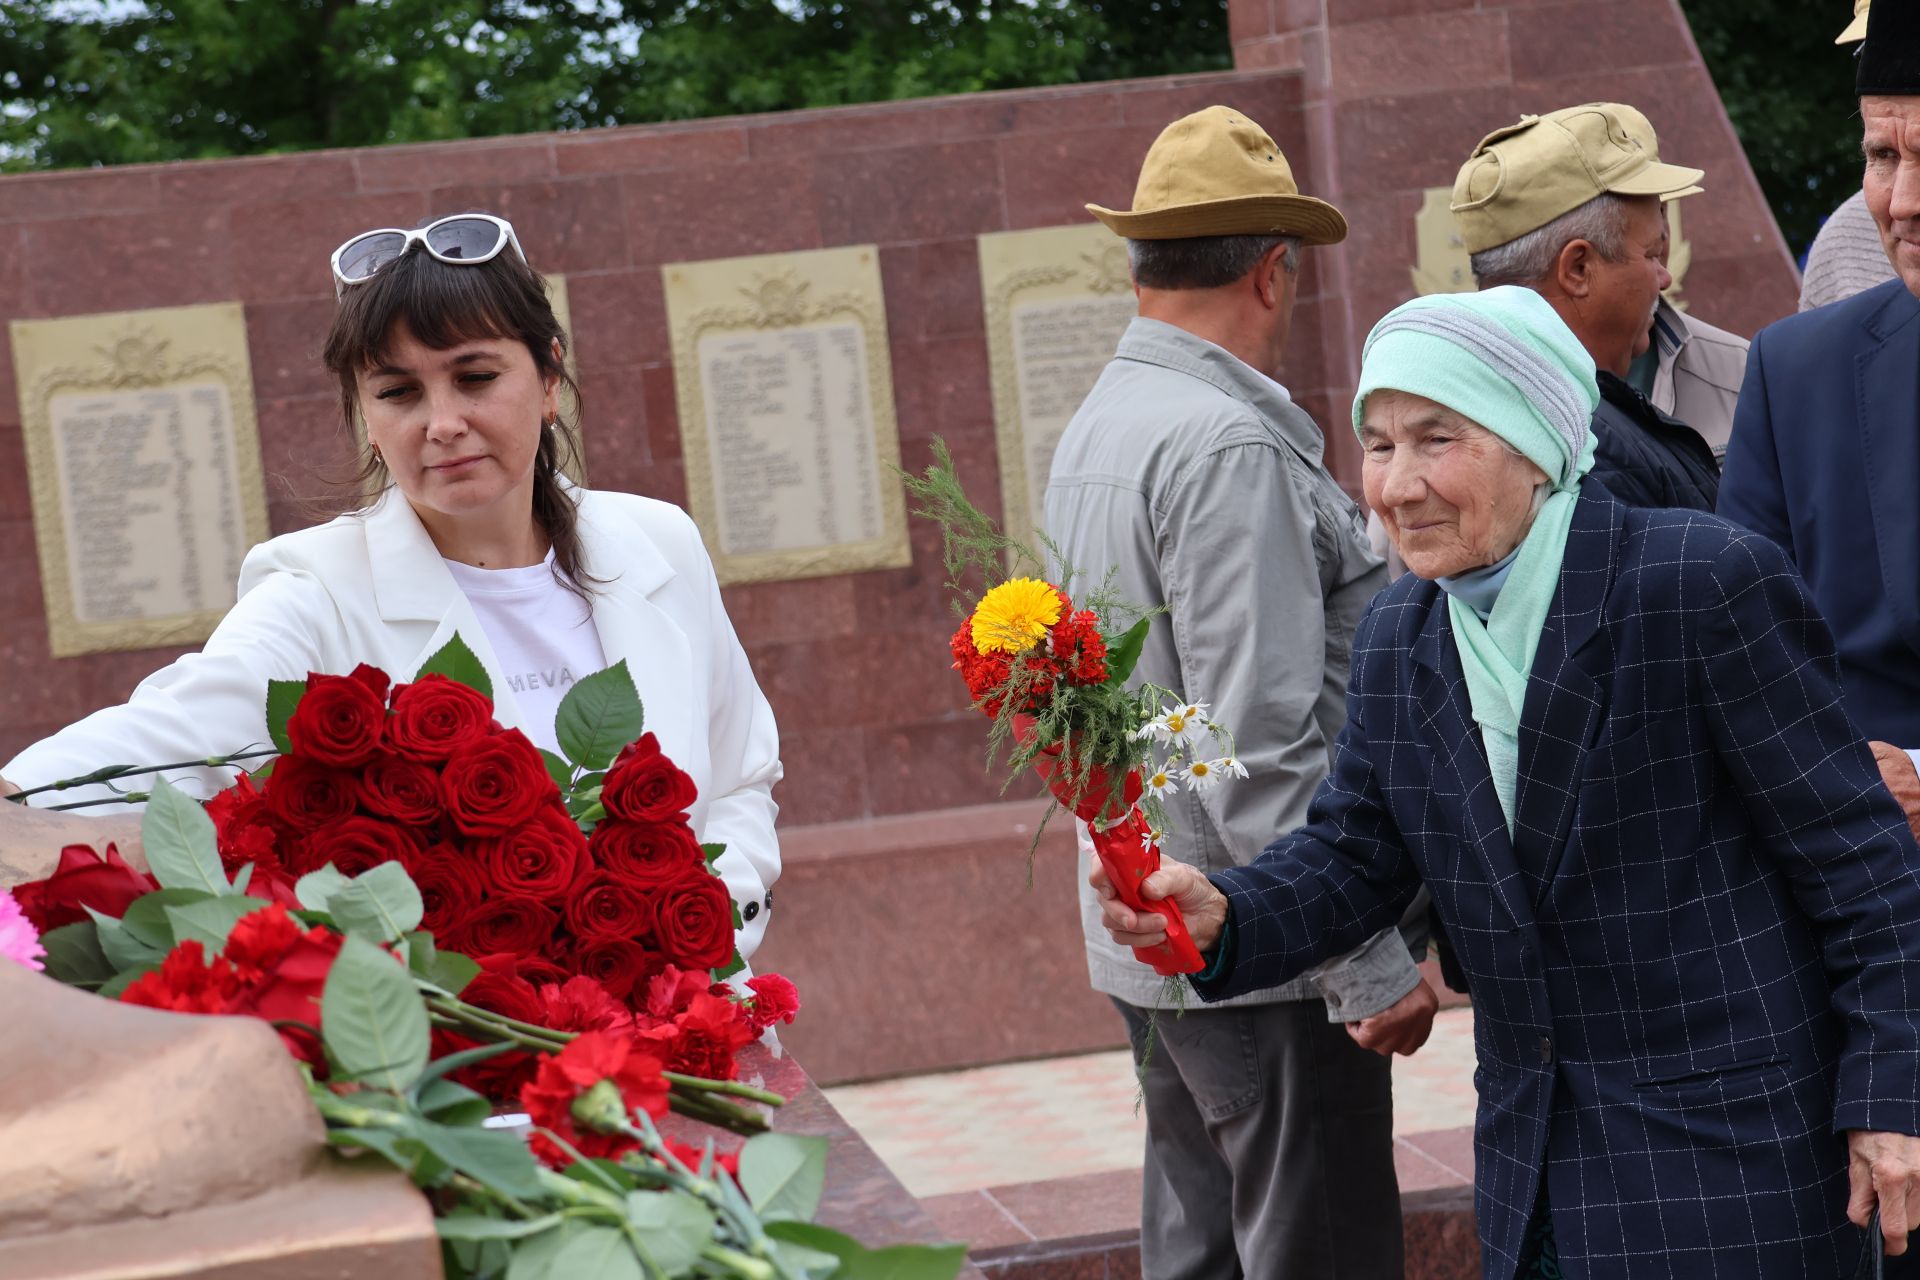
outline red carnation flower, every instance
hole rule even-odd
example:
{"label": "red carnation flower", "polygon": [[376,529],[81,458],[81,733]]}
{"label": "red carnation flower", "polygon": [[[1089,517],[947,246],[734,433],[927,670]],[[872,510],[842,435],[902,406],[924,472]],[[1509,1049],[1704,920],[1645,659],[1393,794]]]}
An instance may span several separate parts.
{"label": "red carnation flower", "polygon": [[600,799],[609,816],[638,822],[667,822],[684,815],[698,796],[694,781],[662,753],[655,735],[649,732],[622,750],[607,774]]}
{"label": "red carnation flower", "polygon": [[[606,1032],[588,1032],[578,1037],[556,1055],[542,1059],[534,1079],[520,1090],[520,1103],[536,1126],[550,1131],[585,1156],[615,1159],[638,1146],[637,1141],[616,1128],[639,1112],[657,1119],[665,1114],[669,1099],[661,1058],[634,1039]],[[537,1155],[552,1166],[565,1165],[570,1158],[538,1131],[531,1141]],[[584,1097],[588,1119],[576,1114],[575,1104]],[[594,1092],[605,1081],[613,1089]]]}
{"label": "red carnation flower", "polygon": [[480,692],[441,675],[428,675],[392,691],[392,712],[385,726],[385,745],[406,758],[429,764],[439,764],[469,742],[485,736],[494,731],[492,702]]}
{"label": "red carnation flower", "polygon": [[189,939],[173,947],[159,966],[129,984],[121,993],[120,1000],[125,1003],[176,1012],[212,1014],[224,1013],[240,986],[240,979],[232,965],[216,955],[209,963],[202,943],[196,939]]}
{"label": "red carnation flower", "polygon": [[1096,685],[1105,682],[1108,676],[1106,662],[1107,646],[1098,629],[1098,619],[1092,611],[1064,613],[1061,620],[1050,632],[1049,642],[1053,657],[1065,666],[1066,677],[1071,684]]}
{"label": "red carnation flower", "polygon": [[559,900],[573,891],[590,866],[587,838],[559,803],[539,807],[528,821],[499,837],[477,841],[471,855],[484,869],[491,886],[546,901]]}
{"label": "red carnation flower", "polygon": [[736,1054],[757,1037],[746,1010],[731,1000],[705,993],[693,997],[687,1007],[669,1023],[641,1032],[640,1041],[649,1042],[665,1055],[669,1070],[706,1079],[732,1080],[737,1074]]}
{"label": "red carnation flower", "polygon": [[607,818],[597,825],[589,842],[594,861],[608,873],[648,891],[674,881],[693,871],[704,871],[706,864],[704,853],[685,819],[677,817],[673,822],[641,822]]}
{"label": "red carnation flower", "polygon": [[571,1032],[606,1031],[629,1035],[634,1029],[634,1016],[603,984],[586,975],[576,975],[561,983],[544,985],[538,989],[542,1006],[541,1024],[554,1030]]}
{"label": "red carnation flower", "polygon": [[387,714],[385,702],[385,675],[363,664],[350,677],[310,674],[306,689],[285,727],[293,754],[331,767],[352,768],[366,763],[378,748]]}
{"label": "red carnation flower", "polygon": [[641,1009],[645,1016],[657,1021],[668,1021],[688,1007],[695,996],[705,994],[725,994],[729,989],[723,984],[715,983],[708,972],[685,970],[669,964],[652,977],[644,989],[645,997]]}
{"label": "red carnation flower", "polygon": [[482,836],[501,835],[530,820],[538,809],[555,801],[559,792],[538,752],[520,731],[510,730],[468,741],[448,761],[441,778],[442,798],[448,817],[464,834]]}
{"label": "red carnation flower", "polygon": [[757,1031],[777,1023],[791,1024],[800,1009],[798,993],[793,983],[782,975],[769,973],[750,978],[745,985],[754,993],[749,1012]]}

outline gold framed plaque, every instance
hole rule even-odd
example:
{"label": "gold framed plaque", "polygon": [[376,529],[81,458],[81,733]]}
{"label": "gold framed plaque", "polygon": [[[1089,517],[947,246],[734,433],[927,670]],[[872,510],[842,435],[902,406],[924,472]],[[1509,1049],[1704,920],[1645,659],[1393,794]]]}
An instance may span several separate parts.
{"label": "gold framed plaque", "polygon": [[662,266],[690,509],[724,583],[802,578],[910,564],[903,491],[894,472],[899,454],[884,304],[876,248],[859,246]]}
{"label": "gold framed plaque", "polygon": [[1063,430],[1115,353],[1118,341],[1137,312],[1124,241],[1097,223],[980,235],[978,243],[1003,502],[1003,526],[1008,535],[1030,546],[1044,523],[1043,500],[1053,454]]}
{"label": "gold framed plaque", "polygon": [[240,304],[216,304],[11,323],[10,328],[51,651],[55,656],[189,644],[204,640],[233,602],[243,555],[269,532],[244,317]]}

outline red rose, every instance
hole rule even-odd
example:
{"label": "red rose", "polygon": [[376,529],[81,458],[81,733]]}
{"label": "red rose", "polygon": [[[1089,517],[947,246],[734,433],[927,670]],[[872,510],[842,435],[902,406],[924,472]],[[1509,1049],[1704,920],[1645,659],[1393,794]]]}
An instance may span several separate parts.
{"label": "red rose", "polygon": [[354,812],[357,791],[354,775],[301,756],[283,756],[276,761],[264,790],[266,808],[271,816],[295,832],[311,831],[346,818]]}
{"label": "red rose", "polygon": [[601,871],[579,886],[568,898],[565,908],[568,926],[580,940],[602,938],[641,940],[651,935],[654,927],[654,911],[648,892],[627,881]]}
{"label": "red rose", "polygon": [[701,870],[663,888],[654,904],[655,911],[654,932],[661,950],[676,966],[703,971],[724,965],[733,957],[735,946],[731,899],[722,880]]}
{"label": "red rose", "polygon": [[517,957],[517,971],[521,977],[538,986],[563,983],[575,975],[571,969],[549,957],[554,948],[551,940],[547,952],[539,955],[526,954]]}
{"label": "red rose", "polygon": [[520,1021],[541,1024],[544,1008],[539,992],[522,974],[518,959],[510,953],[493,953],[474,958],[481,970],[459,994],[460,999],[479,1008]]}
{"label": "red rose", "polygon": [[484,868],[490,885],[549,902],[565,897],[590,866],[586,836],[559,804],[539,807],[528,822],[501,836],[476,842],[472,856]]}
{"label": "red rose", "polygon": [[378,752],[359,777],[359,803],[371,812],[406,825],[422,826],[435,822],[442,814],[439,774],[427,765],[390,752]]}
{"label": "red rose", "polygon": [[622,750],[609,770],[603,785],[601,800],[608,814],[614,817],[643,822],[665,822],[684,815],[697,798],[697,789],[692,779],[661,752],[655,735],[649,732]]}
{"label": "red rose", "polygon": [[613,999],[624,1002],[629,1000],[634,989],[649,980],[665,963],[664,958],[632,939],[612,937],[582,939],[575,952],[574,963],[579,973],[601,985]]}
{"label": "red rose", "polygon": [[482,904],[456,932],[462,945],[459,949],[470,955],[501,953],[515,955],[536,953],[558,923],[558,916],[543,905],[525,897],[497,897]]}
{"label": "red rose", "polygon": [[748,979],[746,986],[754,993],[750,1013],[756,1029],[762,1029],[777,1022],[791,1025],[800,1007],[797,990],[791,981],[779,974],[765,974]]}
{"label": "red rose", "polygon": [[634,1030],[633,1014],[599,982],[591,976],[572,976],[562,983],[543,985],[539,992],[542,1005],[541,1025],[560,1031],[579,1032],[595,1030],[629,1034]]}
{"label": "red rose", "polygon": [[608,817],[597,825],[589,842],[594,860],[605,871],[649,890],[668,884],[696,871],[704,872],[705,856],[684,818],[662,823],[627,821]]}
{"label": "red rose", "polygon": [[386,862],[398,862],[408,867],[420,851],[418,839],[409,829],[374,818],[354,815],[307,834],[295,843],[287,859],[288,872],[298,877],[319,869],[330,863],[343,875],[352,878]]}
{"label": "red rose", "polygon": [[380,673],[364,664],[350,677],[310,674],[306,689],[285,726],[293,754],[331,767],[350,768],[367,763],[379,746],[386,714],[384,676],[380,676],[381,687],[377,693],[369,680],[362,678],[360,672]]}
{"label": "red rose", "polygon": [[538,809],[557,800],[558,790],[536,749],[518,730],[508,730],[466,743],[450,758],[441,777],[442,797],[448,816],[464,834],[485,836],[506,834],[530,819]]}
{"label": "red rose", "polygon": [[492,702],[478,691],[440,675],[428,675],[393,690],[392,713],[385,726],[385,743],[395,752],[410,759],[429,764],[444,762],[460,747],[493,731]]}
{"label": "red rose", "polygon": [[87,845],[66,845],[53,874],[44,880],[22,883],[13,889],[14,898],[39,934],[69,924],[89,921],[87,906],[117,920],[133,901],[161,887],[150,875],[134,870],[119,856],[116,845],[109,843],[104,859]]}
{"label": "red rose", "polygon": [[[598,1127],[576,1120],[573,1103],[604,1080],[613,1082],[621,1098],[620,1116],[610,1117],[631,1124],[633,1114],[640,1111],[658,1120],[668,1107],[668,1085],[662,1075],[662,1061],[653,1051],[631,1037],[605,1032],[588,1032],[578,1037],[555,1056],[542,1058],[535,1078],[520,1090],[520,1102],[535,1126],[552,1132],[586,1157],[616,1158],[640,1144],[622,1132],[602,1132]],[[571,1161],[554,1143],[538,1133],[530,1140],[538,1157],[558,1167]]]}
{"label": "red rose", "polygon": [[409,872],[422,896],[424,909],[423,927],[431,931],[442,949],[460,951],[465,949],[456,943],[456,937],[484,899],[480,868],[455,846],[443,843],[431,846],[415,856],[409,866]]}

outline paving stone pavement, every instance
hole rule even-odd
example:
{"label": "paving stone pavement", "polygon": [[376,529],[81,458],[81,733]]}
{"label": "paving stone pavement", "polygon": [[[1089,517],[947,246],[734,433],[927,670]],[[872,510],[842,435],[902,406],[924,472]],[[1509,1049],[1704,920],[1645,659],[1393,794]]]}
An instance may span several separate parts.
{"label": "paving stone pavement", "polygon": [[[1140,1167],[1145,1120],[1135,1105],[1137,1091],[1128,1054],[1122,1050],[836,1087],[825,1091],[833,1104],[916,1196],[924,1197]],[[1472,1016],[1468,1007],[1438,1013],[1431,1040],[1413,1057],[1394,1059],[1395,1133],[1403,1137],[1471,1125],[1474,1110]],[[1425,1186],[1470,1181],[1470,1148],[1464,1170],[1453,1168],[1460,1160],[1424,1161],[1436,1164]],[[1422,1140],[1413,1144],[1424,1152],[1435,1144]],[[1410,1180],[1403,1159],[1402,1184]]]}

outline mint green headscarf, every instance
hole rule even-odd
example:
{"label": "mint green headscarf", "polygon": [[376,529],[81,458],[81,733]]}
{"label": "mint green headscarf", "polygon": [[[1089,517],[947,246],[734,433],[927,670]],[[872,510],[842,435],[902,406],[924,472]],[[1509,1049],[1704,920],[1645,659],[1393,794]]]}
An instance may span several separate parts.
{"label": "mint green headscarf", "polygon": [[1516,806],[1519,726],[1531,667],[1559,578],[1581,478],[1595,459],[1591,417],[1599,398],[1594,361],[1548,303],[1531,289],[1505,285],[1475,294],[1430,295],[1396,307],[1376,325],[1367,339],[1352,420],[1358,433],[1367,396],[1378,389],[1401,390],[1433,400],[1487,429],[1538,465],[1552,488],[1524,538],[1485,622],[1466,602],[1449,594],[1449,612],[1475,719],[1479,725],[1495,788],[1511,834]]}

